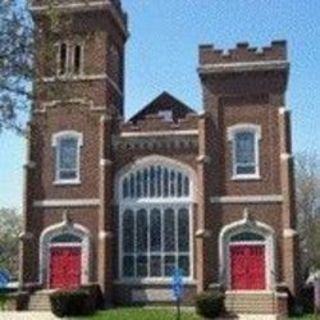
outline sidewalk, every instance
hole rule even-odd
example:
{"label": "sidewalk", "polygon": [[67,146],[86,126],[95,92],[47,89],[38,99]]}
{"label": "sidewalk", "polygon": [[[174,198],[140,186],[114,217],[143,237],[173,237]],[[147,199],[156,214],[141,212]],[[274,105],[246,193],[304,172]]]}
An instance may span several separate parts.
{"label": "sidewalk", "polygon": [[51,312],[0,312],[0,320],[54,320],[58,319],[58,318],[54,316]]}

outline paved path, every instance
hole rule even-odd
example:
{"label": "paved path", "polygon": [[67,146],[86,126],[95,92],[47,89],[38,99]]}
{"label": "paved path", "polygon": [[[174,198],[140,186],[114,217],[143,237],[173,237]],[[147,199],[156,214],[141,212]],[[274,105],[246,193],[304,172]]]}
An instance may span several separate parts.
{"label": "paved path", "polygon": [[0,312],[0,320],[54,320],[58,319],[58,318],[54,316],[51,312]]}
{"label": "paved path", "polygon": [[[49,312],[0,312],[0,320],[57,320],[58,318],[53,315]],[[272,315],[241,315],[236,319],[239,320],[276,320],[277,318],[276,316]],[[225,318],[223,319],[220,320],[229,320]]]}

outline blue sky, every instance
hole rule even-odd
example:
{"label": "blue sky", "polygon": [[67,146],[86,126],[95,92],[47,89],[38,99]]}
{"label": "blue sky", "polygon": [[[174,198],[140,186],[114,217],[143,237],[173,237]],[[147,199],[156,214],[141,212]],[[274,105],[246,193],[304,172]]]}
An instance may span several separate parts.
{"label": "blue sky", "polygon": [[[253,46],[259,47],[269,45],[272,40],[285,38],[288,42],[291,68],[287,99],[287,105],[292,110],[293,138],[294,151],[299,152],[306,149],[318,151],[320,147],[320,123],[320,62],[320,0],[303,1],[299,0],[123,0],[123,5],[128,13],[131,36],[127,45],[126,72],[126,114],[130,116],[164,90],[167,90],[197,110],[201,110],[201,92],[198,77],[196,72],[198,48],[199,43],[214,43],[216,47],[227,49],[234,47],[237,42],[248,41]],[[22,166],[25,161],[25,141],[11,133],[1,133],[0,138],[0,206],[22,207]]]}

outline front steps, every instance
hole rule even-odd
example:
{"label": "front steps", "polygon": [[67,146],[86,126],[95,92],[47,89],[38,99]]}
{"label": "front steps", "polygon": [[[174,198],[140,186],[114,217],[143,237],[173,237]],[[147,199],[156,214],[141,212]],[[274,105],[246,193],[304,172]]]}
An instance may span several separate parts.
{"label": "front steps", "polygon": [[54,292],[51,290],[44,290],[42,291],[38,291],[30,295],[29,304],[28,309],[31,311],[49,311],[51,310],[50,299],[50,293]]}
{"label": "front steps", "polygon": [[227,292],[225,302],[227,311],[232,314],[254,314],[273,315],[278,312],[278,300],[277,296],[275,292],[242,292],[240,291],[236,292]]}

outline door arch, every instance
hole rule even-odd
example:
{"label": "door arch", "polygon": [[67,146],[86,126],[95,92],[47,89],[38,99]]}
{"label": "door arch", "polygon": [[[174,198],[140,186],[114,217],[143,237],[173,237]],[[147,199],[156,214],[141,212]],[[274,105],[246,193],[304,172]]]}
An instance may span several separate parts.
{"label": "door arch", "polygon": [[[47,287],[55,287],[60,286],[59,283],[63,284],[62,280],[53,281],[52,276],[52,268],[59,265],[59,259],[64,262],[66,269],[68,264],[73,265],[75,274],[69,276],[73,278],[75,283],[76,276],[78,279],[79,285],[87,284],[89,282],[90,274],[90,234],[87,228],[79,224],[73,224],[67,219],[61,223],[50,226],[43,231],[40,238],[39,255],[39,283]],[[71,278],[69,284],[71,287]],[[68,287],[67,282],[65,287]]]}
{"label": "door arch", "polygon": [[[244,211],[244,219],[237,221],[226,226],[222,229],[219,238],[219,242],[220,282],[224,285],[227,290],[270,290],[274,289],[275,279],[275,256],[274,233],[273,229],[269,226],[261,222],[255,220],[249,217],[247,210]],[[248,267],[251,273],[244,274],[241,280],[241,272]],[[246,279],[249,275],[255,279],[254,282],[249,283]],[[249,267],[251,262],[252,268]]]}

